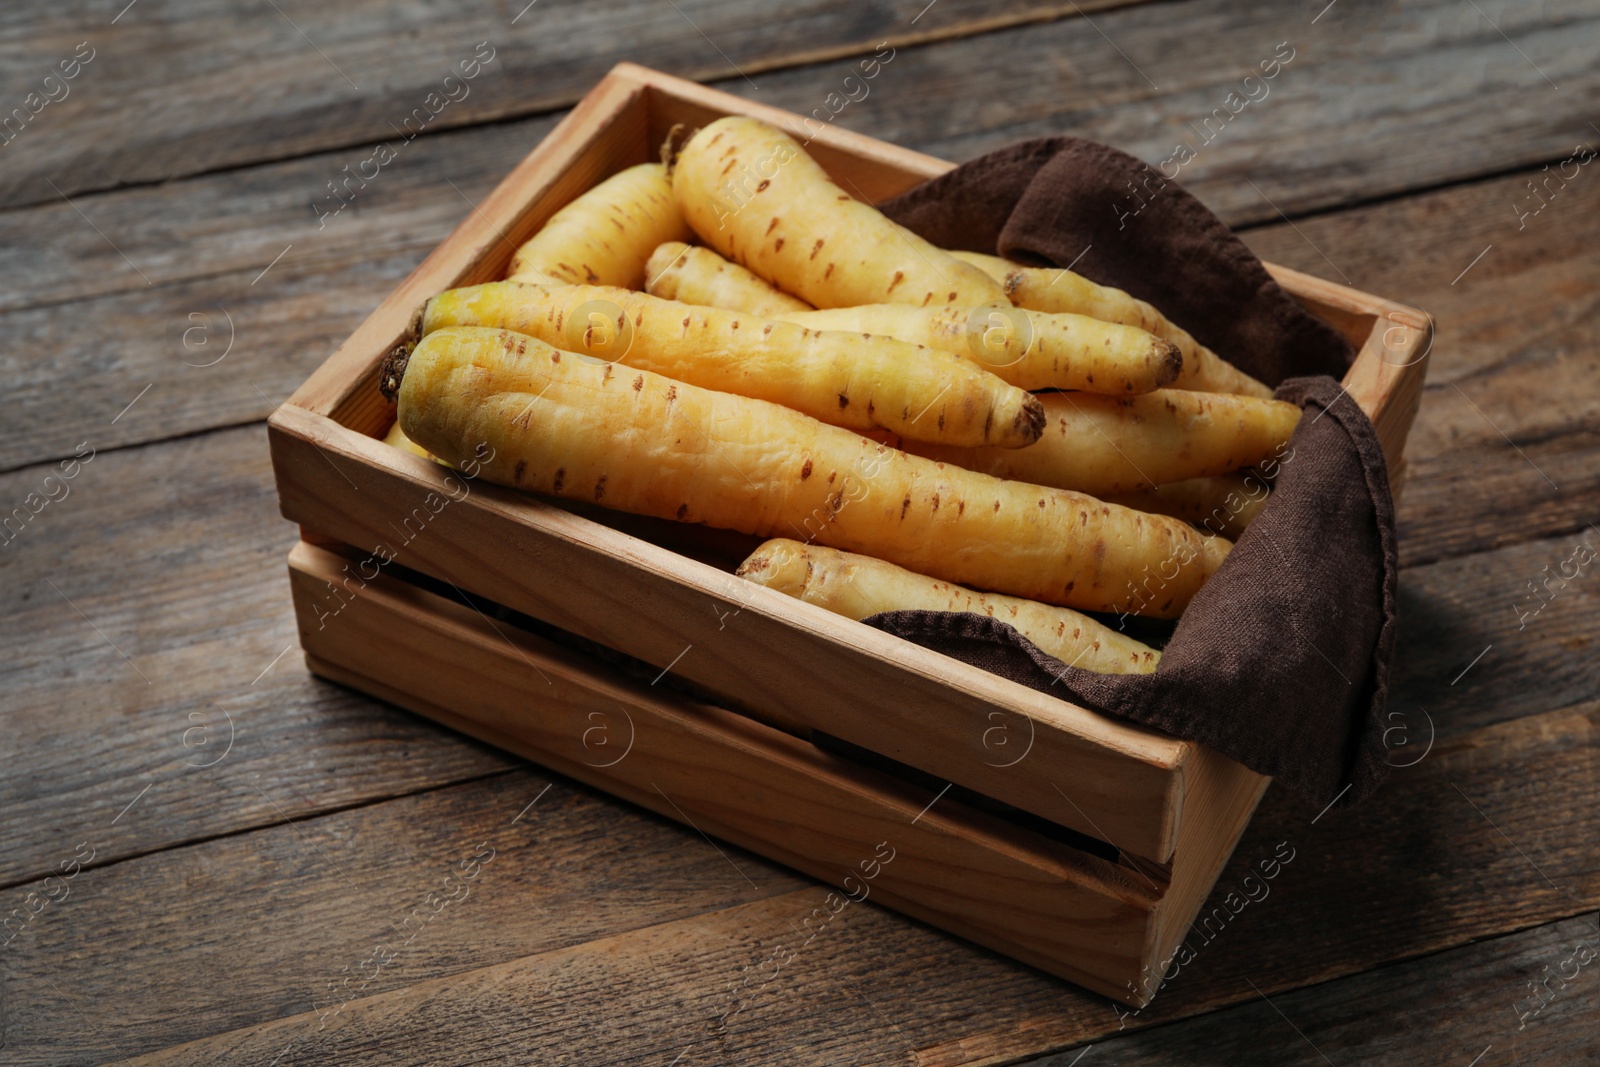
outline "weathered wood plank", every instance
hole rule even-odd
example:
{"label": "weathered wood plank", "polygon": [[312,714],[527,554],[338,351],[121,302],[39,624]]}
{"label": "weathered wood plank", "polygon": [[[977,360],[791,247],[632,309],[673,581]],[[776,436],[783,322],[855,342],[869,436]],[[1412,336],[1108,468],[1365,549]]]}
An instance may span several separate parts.
{"label": "weathered wood plank", "polygon": [[297,531],[278,516],[263,427],[255,426],[128,451],[89,455],[68,481],[57,468],[30,468],[0,477],[0,500],[25,509],[29,493],[43,506],[0,551],[0,678],[6,712],[0,750],[0,886],[41,876],[85,839],[94,842],[97,862],[501,771],[518,761],[305,673],[283,563]]}
{"label": "weathered wood plank", "polygon": [[102,450],[262,420],[329,355],[427,251],[415,248],[350,260],[336,266],[281,263],[259,285],[251,285],[254,272],[241,272],[0,316],[0,328],[10,328],[13,341],[0,356],[0,371],[10,387],[0,405],[0,470],[71,454],[82,442]]}
{"label": "weathered wood plank", "polygon": [[[1392,736],[1393,745],[1425,743],[1430,734],[1454,739],[1473,729],[1551,709],[1600,700],[1600,634],[1594,621],[1600,617],[1600,561],[1580,566],[1589,549],[1600,555],[1600,529],[1584,534],[1562,535],[1402,570],[1399,594],[1401,624],[1391,680],[1390,708],[1393,726],[1405,728]],[[1415,758],[1416,749],[1393,753],[1395,762]],[[1572,580],[1560,581],[1564,561]],[[1529,583],[1540,583],[1538,598],[1529,589]],[[1547,588],[1541,584],[1547,575],[1554,579]]]}
{"label": "weathered wood plank", "polygon": [[[690,1044],[744,1063],[917,1062],[930,1065],[1001,1062],[1278,993],[1575,914],[1600,903],[1600,864],[1587,844],[1596,829],[1600,703],[1494,726],[1439,744],[1368,806],[1323,816],[1275,790],[1244,839],[1189,944],[1194,953],[1149,1010],[1129,1017],[1105,1001],[872,906],[849,907],[811,939],[800,926],[825,895],[819,887],[792,891],[757,861],[734,852],[729,859],[758,883],[756,893],[690,830],[656,829],[694,854],[663,876],[631,809],[582,799],[588,813],[517,846],[518,885],[494,907],[456,913],[442,964],[410,959],[324,1027],[306,987],[360,963],[393,918],[456,858],[453,843],[488,839],[536,790],[530,776],[504,776],[407,800],[145,857],[82,876],[83,905],[69,899],[4,961],[10,1033],[30,1037],[7,1048],[21,1062],[90,1062],[108,1039],[130,1054],[190,1040],[160,1062],[265,1061],[292,1047],[290,1062],[353,1060],[416,1063],[505,1053],[556,1063],[668,1062]],[[586,908],[583,886],[612,886],[622,878],[621,896],[651,896],[642,886],[680,878],[727,901],[731,909],[707,914],[700,902],[675,913],[650,897],[662,924],[630,933],[587,927],[596,941],[544,940],[526,899],[555,914]],[[237,936],[269,891],[277,894],[263,933]],[[565,907],[541,893],[552,869],[570,877]],[[86,949],[127,943],[119,976]],[[327,862],[331,857],[361,887],[379,879],[385,891],[348,890]],[[440,818],[424,805],[459,804],[480,816]],[[202,886],[216,913],[196,914],[192,886]],[[61,995],[73,997],[91,1022],[80,1026]]]}
{"label": "weathered wood plank", "polygon": [[[836,121],[862,132],[953,160],[968,159],[1021,138],[1069,133],[1117,145],[1154,165],[1171,158],[1182,182],[1232,224],[1264,221],[1344,204],[1565,158],[1580,140],[1600,148],[1590,102],[1600,88],[1600,12],[1581,0],[1537,4],[1426,2],[1339,5],[1201,0],[1181,6],[1141,6],[1094,18],[998,32],[936,47],[904,50],[880,76],[865,101],[844,108]],[[845,71],[826,65],[777,72],[761,80],[761,100],[810,113],[814,96]],[[1293,57],[1265,82],[1259,75],[1282,41]],[[747,94],[750,88],[729,80],[727,90]],[[1194,152],[1192,160],[1174,150],[1182,142]]]}
{"label": "weathered wood plank", "polygon": [[[88,436],[100,449],[262,419],[307,376],[554,123],[548,118],[494,129],[499,137],[457,132],[422,140],[346,211],[321,223],[305,210],[304,194],[337,168],[337,156],[321,156],[96,197],[86,204],[92,226],[65,204],[43,205],[0,215],[0,273],[16,281],[0,302],[15,308],[0,321],[15,342],[0,353],[0,373],[11,386],[0,406],[0,470],[70,453]],[[43,245],[48,251],[32,263],[19,250]],[[138,395],[138,406],[111,422]]]}
{"label": "weathered wood plank", "polygon": [[[1410,564],[1474,552],[1532,537],[1576,530],[1600,517],[1600,466],[1595,429],[1600,423],[1600,299],[1600,180],[1574,163],[1579,177],[1563,183],[1559,167],[1444,190],[1391,203],[1250,231],[1246,239],[1261,256],[1425,308],[1439,322],[1423,403],[1407,446],[1408,477],[1399,512],[1401,561]],[[1538,204],[1528,186],[1543,183],[1548,205],[1536,215],[1519,219],[1518,209]]]}
{"label": "weathered wood plank", "polygon": [[[13,20],[9,44],[56,42],[63,59],[85,37],[98,52],[60,103],[46,106],[16,137],[0,195],[10,205],[57,198],[46,177],[66,193],[180,176],[386,138],[482,40],[496,50],[494,61],[427,125],[430,131],[564,107],[624,57],[693,77],[728,77],[730,86],[809,114],[824,102],[851,65],[844,62],[745,76],[822,57],[1023,23],[950,46],[904,50],[898,74],[874,86],[875,105],[845,107],[839,121],[954,158],[965,158],[1018,137],[1071,130],[1124,146],[1153,162],[1168,158],[1183,136],[1200,154],[1184,174],[1210,202],[1244,218],[1276,214],[1242,177],[1291,212],[1556,158],[1587,133],[1583,100],[1594,91],[1600,20],[1582,4],[1492,5],[1483,14],[1443,2],[1346,10],[1216,1],[1187,4],[1180,20],[1158,6],[1041,23],[1081,7],[1016,0],[1002,8],[947,0],[920,14],[883,2],[849,8],[815,2],[774,15],[758,5],[594,5],[558,15],[533,9],[512,24],[514,4],[483,13],[392,12],[373,3],[316,10],[301,4],[240,16],[224,5],[188,6],[178,22],[147,0],[112,28],[85,6],[61,6]],[[1209,143],[1195,131],[1227,98],[1282,40],[1296,49],[1291,65]],[[3,99],[21,102],[37,87],[26,64],[9,64]]]}
{"label": "weathered wood plank", "polygon": [[261,276],[251,292],[272,291],[286,272],[316,270],[336,277],[356,261],[424,252],[440,241],[551,130],[560,116],[543,117],[429,136],[399,148],[395,159],[368,181],[345,192],[346,206],[317,215],[309,208],[330,182],[366,155],[360,150],[333,151],[156,185],[122,189],[0,213],[0,274],[9,282],[0,297],[0,311],[46,306],[123,292],[155,295],[175,284],[243,273],[246,284]]}
{"label": "weathered wood plank", "polygon": [[1203,1047],[1211,1061],[1243,1067],[1319,1062],[1318,1053],[1332,1063],[1441,1063],[1495,1067],[1516,1064],[1580,1064],[1600,1061],[1600,1032],[1594,1027],[1595,959],[1600,952],[1600,935],[1594,915],[1580,916],[1323,985],[1254,1001],[1194,1020],[1029,1061],[1026,1067],[1069,1067],[1093,1048],[1094,1064],[1139,1067],[1187,1062],[1186,1053]]}
{"label": "weathered wood plank", "polygon": [[[470,1062],[489,1057],[544,1064],[693,1063],[693,1055],[715,1062],[778,1064],[904,1063],[911,1032],[883,1012],[903,1008],[894,988],[907,978],[903,960],[849,960],[849,946],[878,948],[885,922],[919,942],[943,936],[869,906],[851,907],[826,923],[814,919],[824,893],[810,889],[548,953],[520,958],[351,1003],[337,1027],[317,1030],[318,1017],[291,1016],[142,1056],[131,1063],[198,1064],[235,1056],[245,1063],[284,1054],[283,1063],[351,1062],[423,1064],[454,1056]],[[771,983],[757,970],[775,950],[786,955]],[[917,963],[956,962],[917,952]],[[818,936],[794,932],[810,917]],[[759,1004],[760,1024],[744,1020]]]}
{"label": "weathered wood plank", "polygon": [[373,0],[335,5],[289,2],[247,5],[146,0],[124,11],[81,1],[8,6],[0,20],[0,115],[12,118],[0,179],[0,207],[37,202],[130,183],[151,182],[390,138],[552,110],[570,105],[616,62],[629,59],[693,78],[736,76],[757,92],[761,83],[745,79],[776,67],[871,51],[885,40],[901,45],[1106,8],[1129,0],[1084,0],[1078,4],[1031,0],[947,0],[927,8],[879,0],[848,5],[809,0],[775,11],[760,3],[624,0],[553,8],[508,0],[480,6],[390,5]]}
{"label": "weathered wood plank", "polygon": [[[1260,2],[1242,6],[1209,0],[1186,4],[1180,21],[1160,6],[1029,26],[926,48],[902,49],[883,67],[865,99],[843,108],[837,122],[887,140],[961,160],[1024,136],[1069,132],[1100,138],[1158,163],[1172,151],[1168,142],[1219,107],[1257,51],[1301,30],[1312,35],[1306,50],[1279,72],[1267,97],[1239,114],[1180,175],[1233,225],[1278,218],[1242,177],[1291,212],[1560,158],[1590,131],[1585,113],[1561,109],[1582,106],[1582,77],[1551,104],[1515,80],[1483,77],[1515,51],[1474,13],[1440,2],[1382,13],[1334,7],[1312,28],[1298,11]],[[551,117],[466,130],[404,143],[376,176],[342,191],[349,206],[319,223],[311,207],[371,150],[360,139],[337,151],[213,175],[160,188],[124,190],[76,200],[93,226],[53,194],[32,211],[0,218],[0,271],[10,282],[0,300],[4,309],[236,270],[260,269],[292,242],[296,259],[328,255],[335,241],[381,250],[418,232],[418,221],[451,225],[467,208],[445,177],[476,198],[549,128]],[[1418,103],[1495,112],[1496,125],[1473,124],[1472,154],[1458,135],[1454,152],[1391,152],[1361,123],[1324,107],[1333,92],[1343,108],[1359,113],[1398,108],[1388,119],[1418,124],[1405,135],[1424,139],[1428,123],[1447,121]],[[736,76],[722,86],[807,115],[819,109],[853,67],[848,63],[811,65],[764,77],[758,94]],[[1592,57],[1600,48],[1600,19],[1523,6],[1504,11],[1491,4],[1496,21],[1514,36],[1555,22],[1567,49]],[[1162,89],[1152,89],[1095,29],[1096,25],[1145,61],[1165,64]],[[1404,97],[1395,72],[1431,89]],[[1281,176],[1261,160],[1270,154],[1299,169]],[[925,18],[960,16],[943,0]],[[1438,60],[1420,61],[1443,41],[1452,45]],[[988,94],[981,79],[1012,78]],[[1436,79],[1442,65],[1455,72],[1445,85]],[[1003,113],[979,103],[1004,99]],[[1372,178],[1352,192],[1342,184]]]}
{"label": "weathered wood plank", "polygon": [[[550,952],[803,889],[807,882],[779,867],[543,772],[520,771],[355,810],[311,818],[92,870],[52,884],[58,898],[15,929],[0,955],[6,997],[6,1063],[91,1063],[170,1045],[175,1031],[189,1038],[307,1013],[331,1036],[343,1027],[349,1001],[529,955]],[[6,909],[24,905],[24,889],[0,895]],[[304,1049],[284,1062],[312,1062],[320,1056]],[[571,986],[562,979],[549,994],[563,995]],[[471,1011],[459,1023],[483,1026]]]}

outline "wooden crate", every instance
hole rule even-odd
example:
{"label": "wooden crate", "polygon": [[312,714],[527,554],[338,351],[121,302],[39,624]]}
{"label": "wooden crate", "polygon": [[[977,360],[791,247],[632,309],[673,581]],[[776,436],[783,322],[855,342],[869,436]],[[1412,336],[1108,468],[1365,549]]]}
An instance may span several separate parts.
{"label": "wooden crate", "polygon": [[[727,113],[751,114],[800,134],[820,162],[859,196],[877,202],[947,170],[951,164],[835,128],[806,129],[799,117],[626,63],[614,69],[269,420],[269,435],[283,514],[303,528],[289,565],[303,648],[312,671],[391,701],[660,813],[1115,998],[1142,1006],[1154,990],[1148,978],[1180,943],[1265,789],[1268,780],[1202,746],[1101,716],[732,576],[753,539],[557,502],[452,476],[439,466],[381,443],[394,411],[376,390],[376,368],[421,301],[442,289],[500,278],[515,247],[572,197],[622,168],[652,158],[674,124],[701,125]],[[1422,312],[1275,266],[1272,271],[1304,304],[1348,335],[1361,353],[1343,384],[1375,422],[1397,481],[1402,448],[1419,400],[1432,323]],[[695,695],[617,669],[622,656],[685,681]],[[842,743],[817,748],[813,733]]]}

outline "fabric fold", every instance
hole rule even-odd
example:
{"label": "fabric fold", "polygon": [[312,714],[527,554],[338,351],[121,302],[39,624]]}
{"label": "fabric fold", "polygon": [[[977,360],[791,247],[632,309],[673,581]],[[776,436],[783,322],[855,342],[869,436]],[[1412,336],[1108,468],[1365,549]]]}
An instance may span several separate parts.
{"label": "fabric fold", "polygon": [[1302,308],[1228,227],[1179,186],[1126,153],[1077,138],[1025,141],[970,162],[881,206],[889,216],[942,247],[1002,254],[1019,262],[1067,268],[1148,301],[1199,340],[1302,407],[1304,413],[1288,449],[1278,460],[1270,499],[1239,539],[1226,563],[1193,600],[1167,639],[1158,671],[1149,675],[1101,675],[1075,668],[1044,653],[1004,622],[974,614],[903,611],[874,615],[866,623],[1036,689],[1209,746],[1318,803],[1352,804],[1371,794],[1386,774],[1381,726],[1397,625],[1394,512],[1384,459],[1371,422],[1337,382],[1354,358],[1346,338]]}

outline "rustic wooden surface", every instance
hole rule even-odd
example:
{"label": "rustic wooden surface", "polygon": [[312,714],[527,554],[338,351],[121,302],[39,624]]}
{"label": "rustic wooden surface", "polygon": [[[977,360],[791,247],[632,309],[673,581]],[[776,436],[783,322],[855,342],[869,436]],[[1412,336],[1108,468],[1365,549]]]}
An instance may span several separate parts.
{"label": "rustic wooden surface", "polygon": [[[0,13],[0,111],[9,112],[84,40],[95,58],[0,151],[0,382],[0,507],[9,513],[75,450],[95,456],[0,554],[0,916],[0,1062],[832,1063],[1585,1063],[1596,1057],[1600,888],[1598,578],[1590,567],[1537,613],[1527,587],[1600,536],[1600,193],[1588,164],[1538,206],[1528,189],[1600,134],[1592,107],[1600,69],[1600,9],[1592,2],[1243,3],[745,4],[627,2],[480,6],[34,2]],[[803,113],[822,106],[858,55],[884,40],[897,54],[837,123],[956,160],[1027,135],[1085,133],[1157,161],[1283,40],[1296,58],[1185,170],[1183,177],[1267,258],[1431,310],[1440,326],[1401,506],[1402,604],[1392,782],[1363,808],[1323,815],[1274,788],[1218,885],[1223,893],[1284,841],[1295,860],[1138,1015],[869,904],[851,906],[808,943],[795,930],[824,892],[796,874],[306,674],[294,644],[284,558],[297,533],[277,516],[261,420],[616,59],[636,59]],[[341,213],[319,224],[310,206],[483,40],[496,49],[482,76]],[[776,975],[756,969],[780,947],[796,952]]]}

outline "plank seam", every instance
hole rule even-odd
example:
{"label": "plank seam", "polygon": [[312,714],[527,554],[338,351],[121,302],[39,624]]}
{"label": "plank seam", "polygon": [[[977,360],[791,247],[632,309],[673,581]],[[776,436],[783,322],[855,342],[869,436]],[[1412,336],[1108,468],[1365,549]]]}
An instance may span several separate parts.
{"label": "plank seam", "polygon": [[[794,53],[729,69],[705,66],[680,76],[704,85],[739,79],[744,76],[816,66],[869,54],[885,43],[897,48],[913,48],[990,35],[1019,27],[1085,17],[1084,8],[1094,12],[1185,2],[1179,0],[1085,0],[1082,4],[1069,2],[1031,12],[975,20],[945,29],[884,36],[876,43],[852,43]],[[585,93],[556,96],[523,110],[509,109],[455,125],[446,123],[421,131],[419,138],[524,121],[560,113],[573,107]],[[262,157],[253,161],[202,169],[182,175],[176,182],[371,146],[374,141],[364,140],[330,145],[297,154]],[[71,193],[75,197],[158,186],[174,182],[170,177],[79,188]],[[0,208],[0,215],[55,202],[50,197],[10,204]]]}
{"label": "plank seam", "polygon": [[[528,770],[545,771],[541,766],[524,761],[523,765],[452,780],[408,791],[373,797],[343,805],[316,810],[289,818],[276,819],[171,842],[123,854],[98,863],[92,861],[79,866],[82,871],[102,869],[161,853],[183,849],[288,825],[301,825],[327,817],[381,804],[502,777]],[[37,874],[14,880],[0,881],[1,892],[38,882],[56,873],[53,868]],[[408,715],[390,705],[384,705],[390,709]],[[480,743],[466,739],[473,745]]]}
{"label": "plank seam", "polygon": [[[1273,996],[1285,996],[1362,978],[1400,966],[1405,966],[1475,945],[1491,943],[1591,914],[1597,914],[1596,926],[1600,930],[1600,906],[1591,906],[1581,910],[1487,935],[1469,938],[1413,955],[1394,958],[1347,974],[1336,975],[1300,986],[1285,986],[1268,990]],[[1043,1051],[1022,1054],[1023,1058],[982,1061],[986,1067],[1028,1067],[1032,1064],[1044,1067],[1038,1060],[1038,1056],[1048,1056],[1083,1045],[1105,1044],[1189,1023],[1210,1016],[1239,1009],[1264,999],[1263,997],[1245,996],[1231,1003],[1214,1006],[1187,1016],[1141,1025],[1137,1023],[1107,1038],[1082,1040],[1049,1048]]]}

